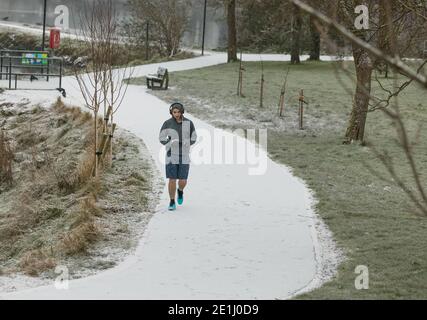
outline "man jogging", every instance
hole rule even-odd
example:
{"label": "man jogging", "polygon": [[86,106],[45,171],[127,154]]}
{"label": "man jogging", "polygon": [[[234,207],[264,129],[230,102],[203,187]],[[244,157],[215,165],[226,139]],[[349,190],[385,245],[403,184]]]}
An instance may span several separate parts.
{"label": "man jogging", "polygon": [[[184,112],[184,107],[181,103],[175,102],[168,108],[172,117],[164,122],[160,130],[159,139],[162,144],[166,146],[166,176],[169,180],[169,184],[168,186],[170,199],[169,210],[176,210],[175,197],[176,191],[178,195],[177,201],[180,206],[183,202],[183,192],[187,182],[190,164],[190,146],[196,142],[197,136],[193,122],[183,116]],[[179,180],[177,190],[177,180]]]}

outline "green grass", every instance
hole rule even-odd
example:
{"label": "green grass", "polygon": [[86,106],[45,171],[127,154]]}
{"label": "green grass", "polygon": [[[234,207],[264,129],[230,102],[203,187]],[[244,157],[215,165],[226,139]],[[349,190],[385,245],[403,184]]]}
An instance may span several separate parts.
{"label": "green grass", "polygon": [[[171,74],[171,90],[154,93],[166,101],[182,100],[190,113],[213,124],[227,129],[244,128],[268,128],[268,152],[272,158],[293,168],[294,174],[304,179],[315,192],[319,201],[315,211],[322,217],[333,233],[339,247],[343,249],[347,258],[340,266],[336,277],[318,289],[297,298],[306,299],[427,299],[427,217],[417,216],[415,206],[397,186],[382,181],[367,170],[364,163],[368,164],[388,178],[387,172],[369,148],[358,144],[342,145],[348,119],[351,109],[352,97],[337,80],[337,76],[344,79],[346,86],[353,90],[353,82],[342,71],[334,72],[333,64],[325,62],[308,62],[291,67],[288,79],[285,116],[282,120],[277,117],[277,107],[281,88],[288,63],[264,62],[265,73],[265,94],[264,109],[259,108],[260,63],[245,63],[244,86],[245,99],[236,96],[238,63],[217,66]],[[396,132],[389,119],[380,111],[368,113],[366,139],[381,150],[387,150],[393,157],[397,172],[407,183],[412,183],[411,174],[404,155],[394,141]],[[414,137],[418,124],[427,121],[427,92],[412,84],[400,96],[400,108],[411,137]],[[414,148],[417,165],[425,181],[427,170],[427,154],[425,145],[427,130],[421,130],[420,143]],[[297,128],[297,100],[300,87],[304,89],[309,104],[305,109],[305,131]],[[369,267],[370,283],[369,290],[356,290],[354,284],[356,276],[355,269],[359,265],[365,265]],[[382,95],[374,82],[373,86],[375,94]],[[132,83],[143,84],[144,79],[135,79]],[[354,73],[353,65],[348,63],[349,71]]]}

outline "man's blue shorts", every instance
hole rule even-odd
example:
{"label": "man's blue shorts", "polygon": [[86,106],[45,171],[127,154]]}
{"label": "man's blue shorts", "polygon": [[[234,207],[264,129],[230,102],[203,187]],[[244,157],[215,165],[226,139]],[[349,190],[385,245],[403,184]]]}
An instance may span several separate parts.
{"label": "man's blue shorts", "polygon": [[179,164],[167,163],[166,166],[166,177],[169,179],[178,179],[187,180],[189,174],[189,170],[190,164],[186,164],[180,163]]}

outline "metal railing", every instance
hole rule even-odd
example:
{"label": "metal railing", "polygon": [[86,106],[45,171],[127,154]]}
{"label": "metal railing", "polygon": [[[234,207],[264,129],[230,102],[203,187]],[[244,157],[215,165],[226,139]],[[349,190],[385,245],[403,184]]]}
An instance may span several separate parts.
{"label": "metal railing", "polygon": [[[3,67],[7,68],[7,64],[5,67],[4,59],[2,58],[6,57],[13,56],[19,57],[17,56],[22,56],[22,59],[26,59],[28,60],[31,58],[26,58],[25,55],[46,55],[46,58],[38,58],[44,60],[49,57],[49,52],[47,51],[39,51],[19,50],[0,50],[0,72],[3,72]],[[47,61],[47,65],[35,65],[31,66],[31,67],[36,67],[40,69],[41,73],[45,73],[43,72],[49,73],[49,61]],[[1,81],[3,75],[1,73],[0,75],[0,79]],[[30,67],[30,66],[30,65],[26,65],[25,67]],[[18,64],[17,67],[20,65],[18,60]],[[35,56],[34,59],[38,59]],[[47,80],[48,82],[48,77]]]}
{"label": "metal railing", "polygon": [[[46,78],[46,81],[49,81],[51,77],[58,78],[58,88],[52,88],[60,91],[65,92],[62,87],[63,65],[63,59],[56,57],[48,57],[48,52],[46,51],[5,50],[0,50],[0,80],[8,80],[8,89],[14,89],[18,89],[18,80],[22,80],[28,77],[31,82],[37,80],[41,77]],[[14,82],[14,88],[12,86],[12,82]]]}

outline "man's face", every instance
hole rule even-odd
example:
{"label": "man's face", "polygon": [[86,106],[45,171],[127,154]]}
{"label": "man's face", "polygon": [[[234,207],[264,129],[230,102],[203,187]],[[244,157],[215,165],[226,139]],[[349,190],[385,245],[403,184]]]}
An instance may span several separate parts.
{"label": "man's face", "polygon": [[181,119],[181,115],[182,115],[180,110],[178,109],[173,109],[172,114],[173,116],[176,120],[180,120]]}

